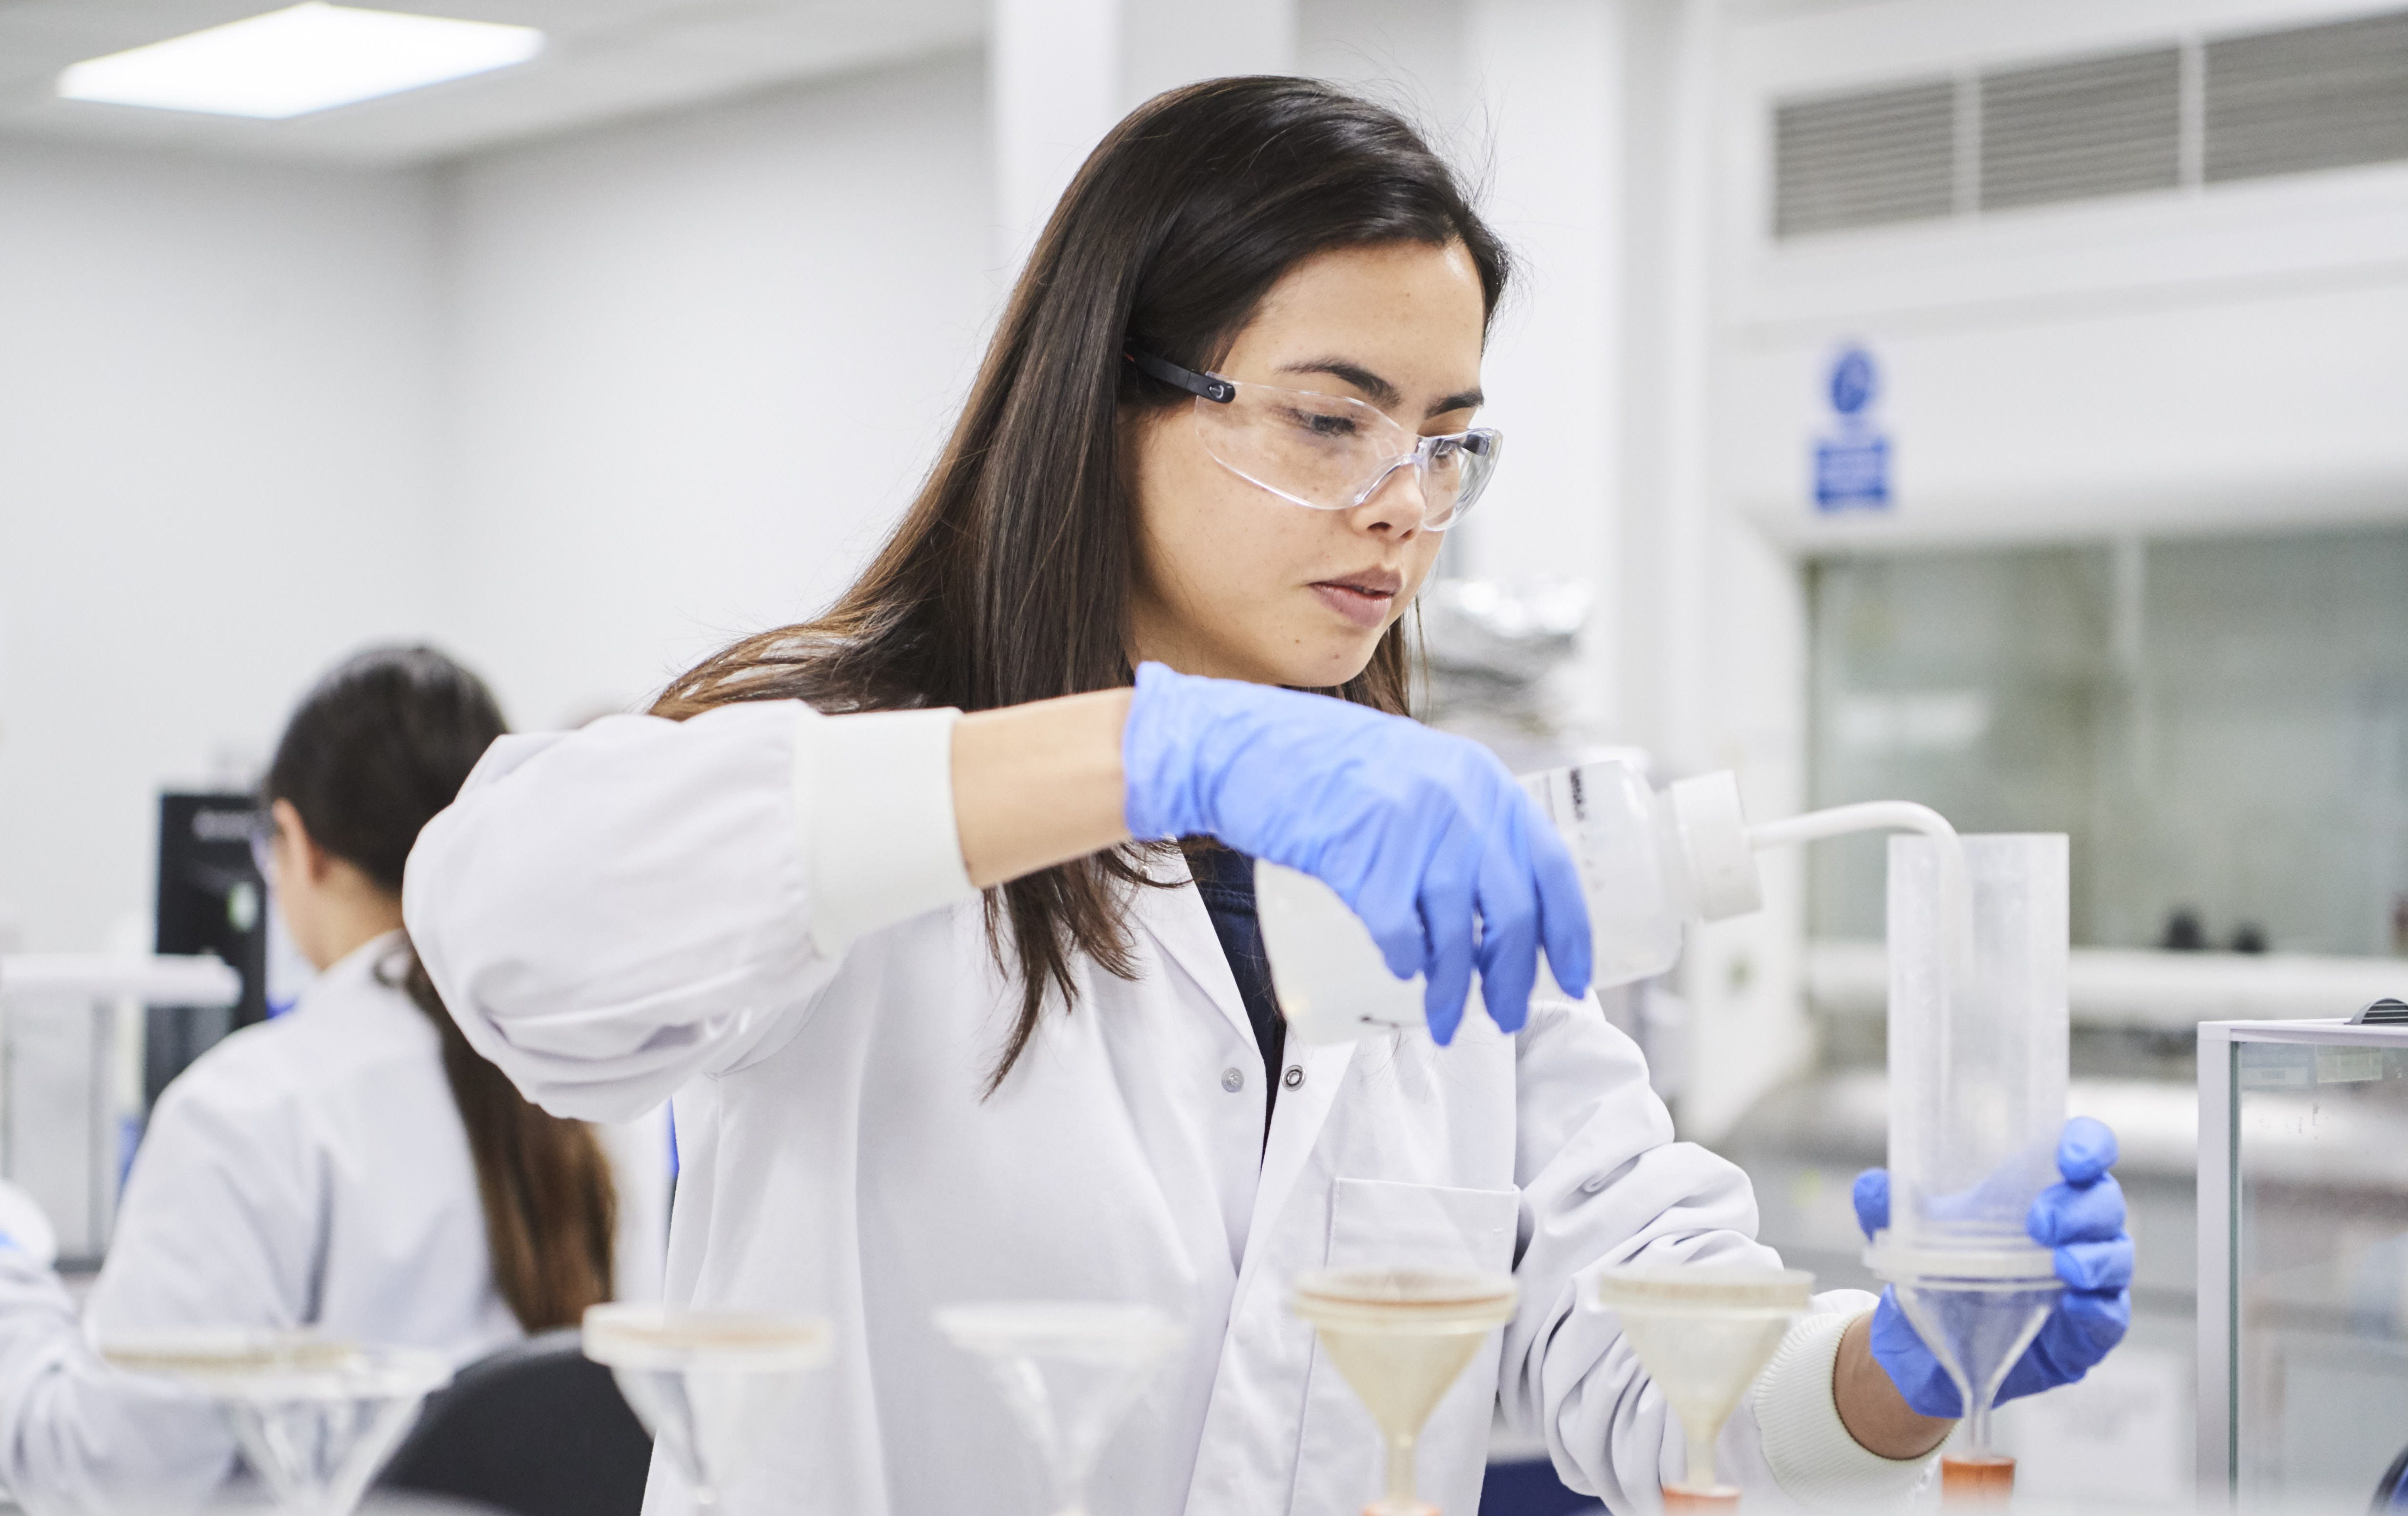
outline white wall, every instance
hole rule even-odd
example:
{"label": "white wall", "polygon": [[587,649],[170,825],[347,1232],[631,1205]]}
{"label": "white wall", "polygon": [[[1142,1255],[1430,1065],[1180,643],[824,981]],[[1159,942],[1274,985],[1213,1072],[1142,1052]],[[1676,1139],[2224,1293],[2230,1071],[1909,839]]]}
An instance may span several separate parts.
{"label": "white wall", "polygon": [[113,919],[150,909],[158,788],[247,767],[264,756],[294,695],[327,662],[366,640],[423,633],[430,614],[436,298],[424,178],[246,165],[18,143],[0,152],[0,917],[30,950],[96,949]]}
{"label": "white wall", "polygon": [[842,586],[908,499],[973,367],[996,305],[982,66],[968,54],[486,156],[450,172],[442,191],[451,282],[452,469],[441,526],[451,575],[444,620],[461,652],[493,679],[516,724],[552,725],[639,700],[679,669],[734,636],[806,616]]}
{"label": "white wall", "polygon": [[909,496],[972,368],[996,303],[982,68],[967,54],[494,154],[437,172],[380,175],[9,143],[0,170],[0,938],[35,950],[96,949],[119,919],[150,914],[157,790],[168,783],[251,780],[297,694],[324,665],[368,640],[433,637],[490,676],[517,724],[551,725],[638,700],[677,668],[735,635],[808,614],[844,582]]}

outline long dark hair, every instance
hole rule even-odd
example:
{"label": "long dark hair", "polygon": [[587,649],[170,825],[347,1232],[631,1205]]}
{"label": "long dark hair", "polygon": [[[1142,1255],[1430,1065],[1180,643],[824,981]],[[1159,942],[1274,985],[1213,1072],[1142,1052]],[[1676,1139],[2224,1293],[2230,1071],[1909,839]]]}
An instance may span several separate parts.
{"label": "long dark hair", "polygon": [[[506,725],[492,694],[473,674],[431,648],[365,651],[335,668],[307,695],[283,734],[263,787],[265,801],[289,801],[315,842],[397,898],[409,851],[423,825],[452,801],[472,767]],[[406,939],[378,973],[406,991],[440,1034],[443,1065],[473,1155],[495,1282],[517,1319],[531,1333],[573,1323],[611,1292],[616,1197],[605,1156],[589,1126],[552,1116],[525,1101],[498,1068],[470,1048]]]}
{"label": "long dark hair", "polygon": [[[1448,165],[1399,115],[1325,82],[1256,76],[1209,81],[1162,94],[1131,114],[1092,153],[1055,209],[1016,285],[955,428],[916,498],[870,566],[823,617],[743,639],[674,680],[652,708],[679,720],[727,701],[798,697],[829,713],[926,705],[977,710],[1128,684],[1127,603],[1136,540],[1124,475],[1123,422],[1133,413],[1188,402],[1186,394],[1138,375],[1121,355],[1131,342],[1199,371],[1219,363],[1276,280],[1303,259],[1330,249],[1383,244],[1464,245],[1476,266],[1492,316],[1508,279],[1508,257]],[[1022,1007],[989,1088],[1009,1073],[1037,1028],[1049,990],[1069,1005],[1077,951],[1123,977],[1133,973],[1123,892],[1144,881],[1140,852],[1124,849],[1050,868],[987,892],[988,938],[1003,962],[1007,931],[1022,984]],[[1408,708],[1409,656],[1401,623],[1383,637],[1365,670],[1333,693],[1394,712]]]}

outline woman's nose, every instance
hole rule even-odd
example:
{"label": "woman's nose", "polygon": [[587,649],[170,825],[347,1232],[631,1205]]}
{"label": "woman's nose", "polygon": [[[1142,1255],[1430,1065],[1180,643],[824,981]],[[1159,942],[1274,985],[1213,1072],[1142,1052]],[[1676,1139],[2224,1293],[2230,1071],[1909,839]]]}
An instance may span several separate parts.
{"label": "woman's nose", "polygon": [[1354,529],[1400,541],[1408,540],[1423,530],[1428,508],[1419,470],[1411,458],[1398,460],[1377,483],[1368,496],[1349,513]]}

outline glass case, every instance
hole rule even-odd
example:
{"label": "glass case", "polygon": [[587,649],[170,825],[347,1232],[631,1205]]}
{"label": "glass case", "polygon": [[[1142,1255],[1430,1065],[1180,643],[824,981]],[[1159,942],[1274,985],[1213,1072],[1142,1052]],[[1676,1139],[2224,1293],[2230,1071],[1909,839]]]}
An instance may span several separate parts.
{"label": "glass case", "polygon": [[2336,1022],[2207,1023],[2199,1026],[2200,1488],[2203,1497],[2223,1490],[2242,1508],[2327,1498],[2362,1509],[2408,1447],[2408,1025],[2352,1025]]}

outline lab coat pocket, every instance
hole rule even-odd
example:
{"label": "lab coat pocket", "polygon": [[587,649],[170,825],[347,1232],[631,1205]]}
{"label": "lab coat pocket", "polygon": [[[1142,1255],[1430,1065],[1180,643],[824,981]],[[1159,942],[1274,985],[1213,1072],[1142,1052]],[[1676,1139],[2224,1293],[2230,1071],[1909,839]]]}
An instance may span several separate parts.
{"label": "lab coat pocket", "polygon": [[[1518,1191],[1474,1189],[1340,1178],[1332,1194],[1326,1267],[1400,1267],[1511,1271],[1519,1204]],[[1293,1511],[1300,1516],[1354,1512],[1380,1495],[1384,1483],[1381,1437],[1367,1410],[1334,1366],[1316,1348],[1309,1374]],[[1445,1511],[1474,1510],[1497,1394],[1500,1337],[1492,1331],[1431,1416],[1417,1444],[1421,1495]]]}

